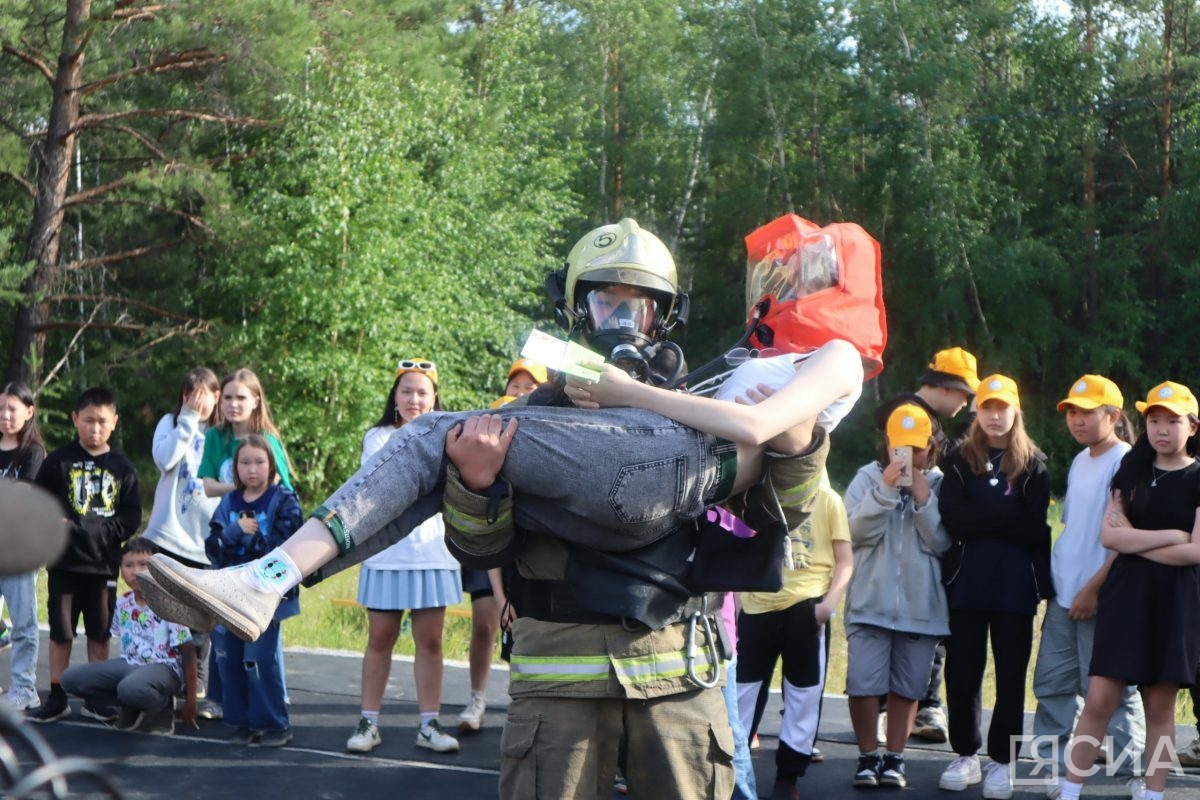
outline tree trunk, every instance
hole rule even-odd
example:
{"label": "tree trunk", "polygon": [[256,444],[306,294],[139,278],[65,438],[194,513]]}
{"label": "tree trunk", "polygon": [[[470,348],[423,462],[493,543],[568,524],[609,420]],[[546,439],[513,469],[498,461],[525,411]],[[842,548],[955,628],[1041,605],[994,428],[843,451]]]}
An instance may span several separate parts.
{"label": "tree trunk", "polygon": [[25,259],[34,264],[34,271],[22,286],[23,300],[17,311],[7,379],[34,383],[42,367],[45,339],[42,327],[48,318],[46,295],[58,279],[61,235],[64,216],[64,205],[76,141],[75,125],[78,121],[87,23],[90,18],[91,0],[68,0],[61,47],[53,87],[53,94],[46,137],[40,149],[35,152],[37,180],[33,212]]}

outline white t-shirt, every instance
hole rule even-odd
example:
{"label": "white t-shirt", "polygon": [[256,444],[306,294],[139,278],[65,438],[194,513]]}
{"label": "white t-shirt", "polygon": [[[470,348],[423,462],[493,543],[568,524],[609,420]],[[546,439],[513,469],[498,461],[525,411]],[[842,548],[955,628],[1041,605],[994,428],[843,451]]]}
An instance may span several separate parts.
{"label": "white t-shirt", "polygon": [[1076,456],[1070,468],[1063,512],[1064,528],[1052,551],[1051,570],[1058,604],[1068,610],[1076,596],[1103,565],[1109,552],[1100,542],[1100,534],[1104,511],[1110,494],[1111,481],[1124,455],[1131,449],[1125,442],[1119,442],[1098,457],[1092,457],[1086,448]]}
{"label": "white t-shirt", "polygon": [[[458,570],[460,565],[448,551],[444,542],[444,526],[440,512],[422,523],[407,537],[363,562],[365,568],[380,570]],[[388,440],[399,429],[389,426],[372,428],[364,437],[362,456],[362,464],[366,463]]]}
{"label": "white t-shirt", "polygon": [[[798,368],[811,354],[783,354],[778,356],[751,359],[738,366],[714,394],[714,399],[731,402],[740,397],[744,397],[749,389],[755,388],[760,384],[765,384],[776,390],[780,389],[794,377]],[[862,388],[860,383],[853,393],[837,400],[818,415],[817,425],[830,432],[848,415],[861,394]]]}

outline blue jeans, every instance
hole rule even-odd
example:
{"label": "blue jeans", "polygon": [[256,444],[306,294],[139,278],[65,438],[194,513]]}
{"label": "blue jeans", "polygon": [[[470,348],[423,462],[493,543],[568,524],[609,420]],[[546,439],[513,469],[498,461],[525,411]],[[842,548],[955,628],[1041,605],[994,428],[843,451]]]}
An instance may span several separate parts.
{"label": "blue jeans", "polygon": [[36,683],[36,667],[38,655],[39,639],[36,605],[36,571],[20,575],[0,577],[0,592],[7,602],[12,623],[11,679],[13,688],[35,689]]}
{"label": "blue jeans", "polygon": [[[625,552],[652,543],[727,496],[736,470],[735,446],[651,412],[627,408],[589,410],[549,407],[505,407],[494,412],[504,417],[519,417],[519,428],[508,451],[501,476],[512,486],[514,523],[518,529],[548,534],[604,552]],[[328,525],[343,555],[322,571],[327,575],[350,566],[394,544],[443,507],[441,493],[448,461],[444,451],[447,431],[477,413],[427,413],[400,428],[366,464],[313,513]]]}
{"label": "blue jeans", "polygon": [[212,632],[213,647],[222,684],[224,720],[228,725],[259,731],[278,731],[290,728],[290,721],[286,703],[279,652],[280,622],[272,621],[255,642],[245,642],[220,626]]}
{"label": "blue jeans", "polygon": [[734,780],[733,800],[757,800],[757,791],[756,778],[751,757],[747,732],[741,721],[738,709],[737,686],[737,662],[736,658],[726,663],[726,683],[723,690],[731,728],[733,732],[735,750],[733,758]]}

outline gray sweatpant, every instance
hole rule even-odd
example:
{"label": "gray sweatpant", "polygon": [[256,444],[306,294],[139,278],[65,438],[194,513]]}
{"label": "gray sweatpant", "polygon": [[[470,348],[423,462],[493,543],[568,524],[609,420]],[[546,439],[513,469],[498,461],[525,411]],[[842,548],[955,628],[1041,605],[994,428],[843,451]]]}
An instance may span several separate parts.
{"label": "gray sweatpant", "polygon": [[117,704],[152,713],[162,711],[169,707],[183,688],[182,681],[173,667],[165,664],[130,665],[122,657],[105,661],[89,663],[68,668],[62,675],[61,686],[66,692],[98,705]]}

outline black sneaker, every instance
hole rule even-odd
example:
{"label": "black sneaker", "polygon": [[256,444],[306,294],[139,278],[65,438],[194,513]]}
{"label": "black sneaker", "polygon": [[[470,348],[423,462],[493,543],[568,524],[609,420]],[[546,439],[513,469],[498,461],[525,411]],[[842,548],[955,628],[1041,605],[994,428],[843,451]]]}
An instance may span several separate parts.
{"label": "black sneaker", "polygon": [[107,724],[116,721],[120,714],[120,709],[115,706],[97,703],[93,703],[89,701],[84,703],[81,709],[81,715],[88,718]]}
{"label": "black sneaker", "polygon": [[123,731],[131,731],[137,729],[142,723],[144,719],[144,712],[139,709],[129,706],[121,706],[119,714],[113,725],[115,729]]}
{"label": "black sneaker", "polygon": [[289,728],[278,730],[263,731],[253,743],[254,746],[279,748],[283,747],[292,741],[294,737],[292,730]]}
{"label": "black sneaker", "polygon": [[860,754],[853,782],[854,788],[873,788],[880,785],[880,775],[882,764],[882,758],[877,754]]}
{"label": "black sneaker", "polygon": [[905,788],[907,783],[904,756],[896,754],[884,754],[878,779],[879,785],[894,788]]}
{"label": "black sneaker", "polygon": [[148,712],[144,715],[141,730],[152,735],[167,736],[172,736],[175,732],[173,704],[158,712]]}
{"label": "black sneaker", "polygon": [[257,741],[259,737],[259,733],[243,726],[236,729],[231,736],[229,742],[236,744],[249,745]]}
{"label": "black sneaker", "polygon": [[38,723],[46,723],[56,721],[69,715],[71,711],[65,692],[60,694],[56,693],[52,690],[48,697],[39,708],[27,714],[27,720]]}

